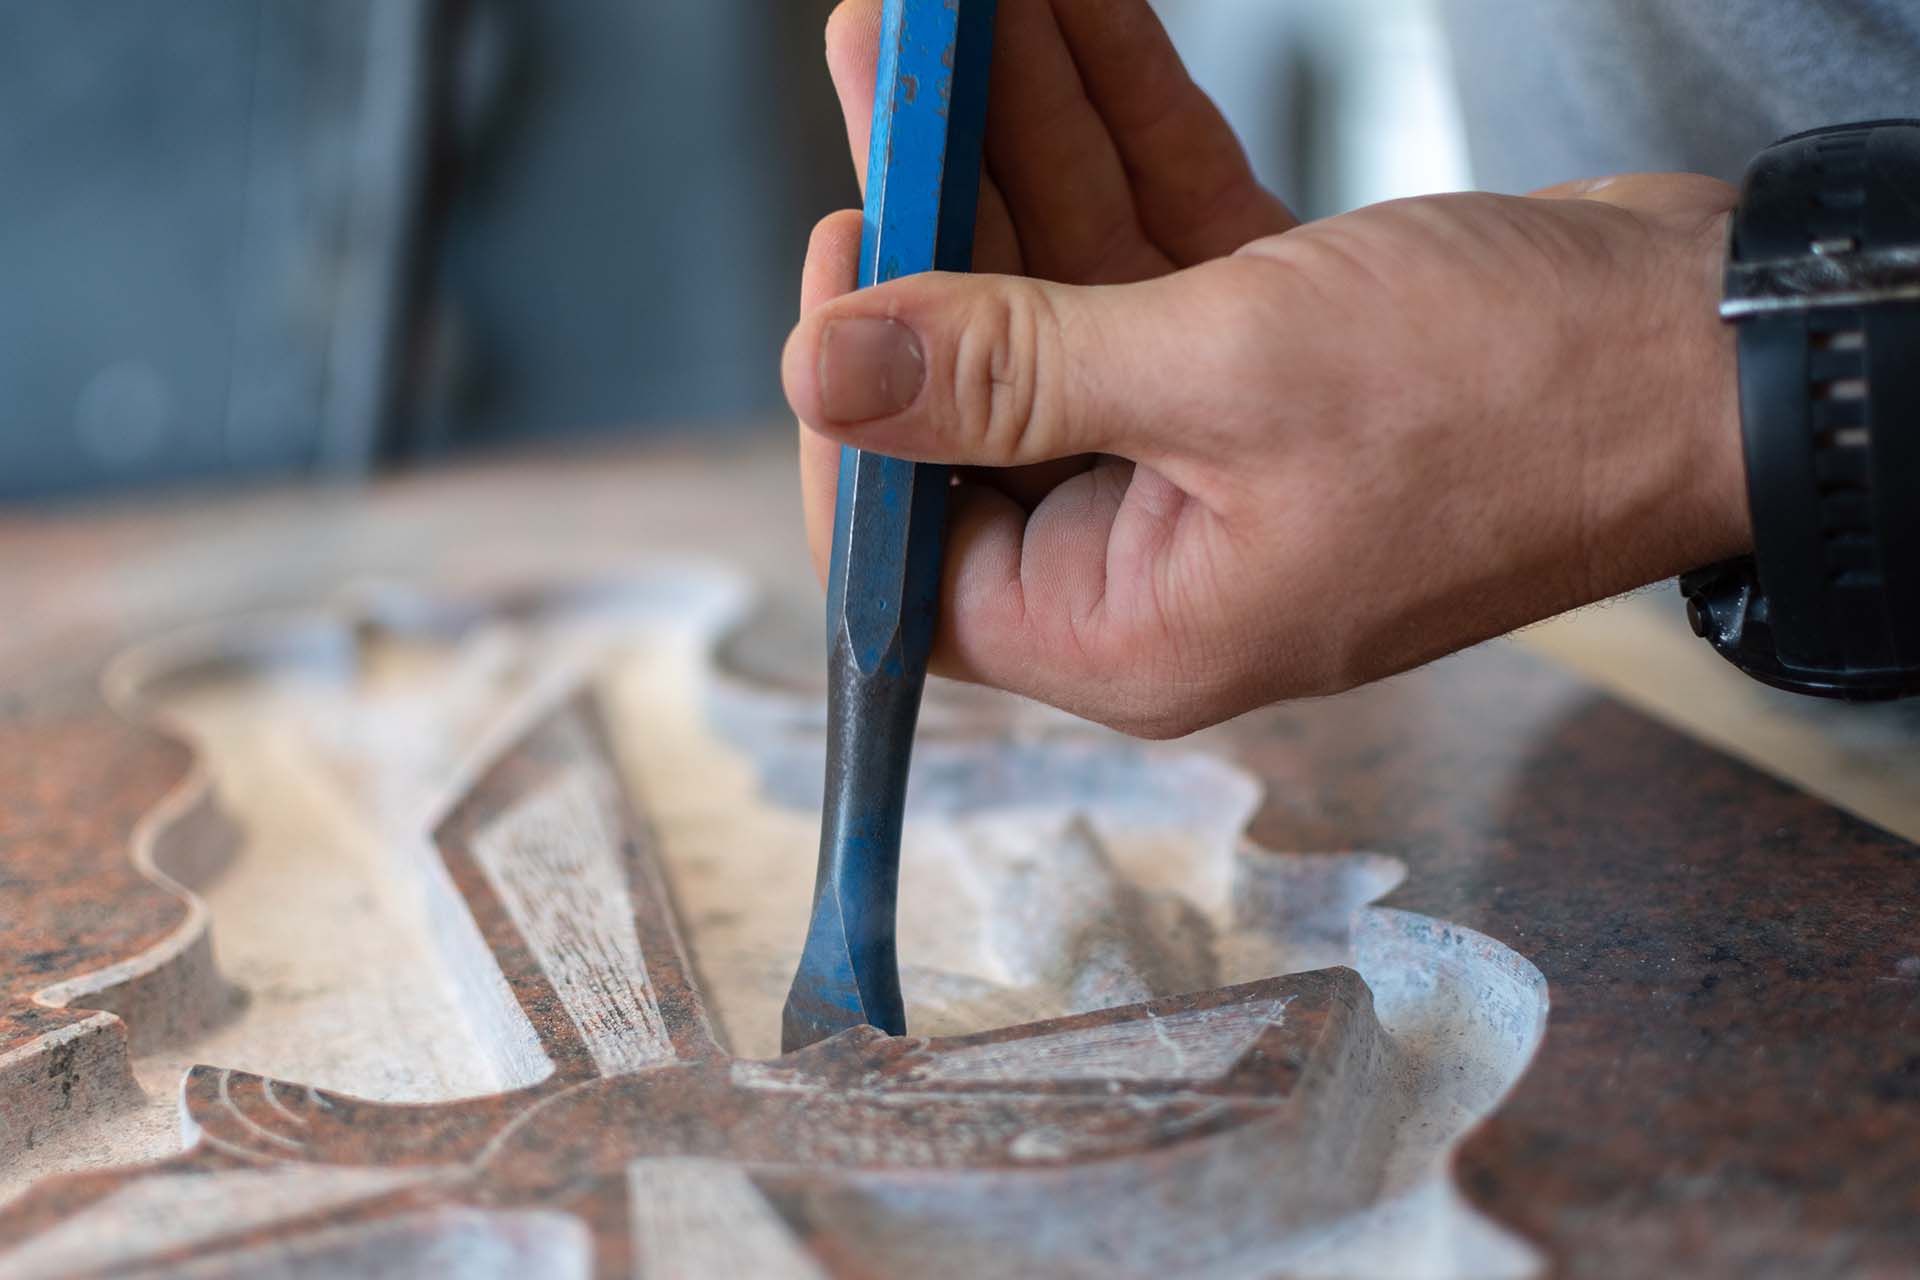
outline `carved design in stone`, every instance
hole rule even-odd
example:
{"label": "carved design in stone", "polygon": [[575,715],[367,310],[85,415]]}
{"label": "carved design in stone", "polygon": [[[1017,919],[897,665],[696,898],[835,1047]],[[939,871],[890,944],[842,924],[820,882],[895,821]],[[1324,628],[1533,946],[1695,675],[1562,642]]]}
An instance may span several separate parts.
{"label": "carved design in stone", "polygon": [[[494,1090],[451,1101],[373,1100],[251,1071],[193,1066],[183,1084],[186,1151],[151,1163],[51,1176],[0,1209],[0,1273],[51,1276],[122,1270],[406,1274],[440,1266],[480,1275],[1150,1274],[1171,1269],[1257,1275],[1303,1257],[1364,1266],[1365,1236],[1450,1223],[1463,1258],[1524,1273],[1528,1251],[1450,1205],[1445,1159],[1468,1114],[1491,1106],[1536,1043],[1545,1006],[1537,974],[1503,947],[1418,917],[1362,910],[1398,873],[1382,859],[1286,857],[1240,848],[1194,866],[1220,883],[1184,896],[1109,849],[1097,812],[1165,784],[1233,835],[1258,791],[1230,766],[1029,724],[972,700],[933,710],[922,792],[977,856],[954,856],[955,875],[985,861],[978,945],[998,980],[909,963],[909,1008],[941,1004],[956,1033],[897,1040],[857,1031],[783,1059],[735,1057],[687,948],[659,826],[634,799],[631,764],[608,725],[637,718],[631,691],[603,677],[618,633],[662,633],[641,664],[692,654],[707,674],[704,713],[749,745],[775,796],[811,770],[812,702],[743,677],[709,655],[739,613],[739,595],[709,582],[675,581],[447,611],[390,593],[367,598],[349,627],[321,619],[218,629],[134,656],[110,680],[115,702],[138,715],[213,669],[333,666],[366,683],[378,635],[425,637],[454,653],[420,701],[385,697],[375,715],[305,724],[393,844],[445,972]],[[186,1043],[236,1009],[211,964],[205,902],[181,886],[213,879],[226,849],[203,776],[166,790],[135,836],[136,877],[104,880],[100,904],[175,902],[177,922],[70,933],[70,947],[95,952],[94,975],[18,996],[0,1062],[0,1142],[59,1129],[57,1096],[80,1089],[97,1127],[137,1100],[123,1029],[168,1014],[162,1043]],[[999,812],[1014,830],[1046,832],[1042,856],[1022,856],[968,822]],[[1237,970],[1287,959],[1360,964],[1306,972],[1239,983]],[[0,930],[0,949],[43,943],[56,913]],[[103,1002],[127,977],[172,974],[141,1002]],[[75,1026],[106,1035],[98,1061],[75,1059]],[[780,974],[738,1005],[777,1008]],[[1479,1096],[1422,1076],[1451,1063]],[[998,1030],[967,1024],[1046,1011],[1056,1014]],[[362,946],[350,929],[327,943]]]}

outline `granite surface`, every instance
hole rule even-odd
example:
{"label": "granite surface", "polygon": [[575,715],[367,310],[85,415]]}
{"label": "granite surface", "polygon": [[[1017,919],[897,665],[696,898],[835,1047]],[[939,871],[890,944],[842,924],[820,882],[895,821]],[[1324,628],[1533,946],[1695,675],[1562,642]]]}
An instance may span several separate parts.
{"label": "granite surface", "polygon": [[[1252,836],[1274,849],[1374,850],[1404,859],[1411,874],[1385,904],[1460,923],[1514,947],[1548,978],[1552,1008],[1544,1046],[1517,1089],[1460,1153],[1460,1181],[1474,1203],[1539,1246],[1560,1275],[1911,1275],[1920,1261],[1920,850],[1629,710],[1549,665],[1504,645],[1488,647],[1350,696],[1256,713],[1219,735],[1271,788]],[[785,584],[797,557],[776,516],[791,507],[782,455],[743,459],[691,450],[618,460],[504,466],[360,495],[291,495],[0,524],[0,583],[22,607],[0,647],[0,909],[13,921],[51,866],[73,923],[1,939],[0,1028],[13,1044],[34,1017],[21,994],[85,967],[66,937],[102,928],[95,905],[107,896],[133,904],[106,923],[133,946],[182,926],[179,901],[121,881],[133,822],[186,771],[178,748],[90,702],[101,663],[127,641],[201,617],[300,600],[366,571],[455,579],[471,568],[619,563],[641,544],[654,554],[702,553]],[[770,516],[748,532],[714,514],[717,494]]]}
{"label": "granite surface", "polygon": [[1894,1275],[1920,1270],[1920,850],[1685,738],[1513,650],[1496,646],[1330,702],[1264,712],[1236,727],[1246,762],[1274,786],[1254,836],[1277,848],[1361,847],[1401,856],[1412,869],[1405,886],[1383,902],[1478,929],[1523,953],[1547,977],[1552,1008],[1543,1048],[1512,1096],[1461,1152],[1461,1179],[1474,1202],[1544,1247],[1567,1275]]}

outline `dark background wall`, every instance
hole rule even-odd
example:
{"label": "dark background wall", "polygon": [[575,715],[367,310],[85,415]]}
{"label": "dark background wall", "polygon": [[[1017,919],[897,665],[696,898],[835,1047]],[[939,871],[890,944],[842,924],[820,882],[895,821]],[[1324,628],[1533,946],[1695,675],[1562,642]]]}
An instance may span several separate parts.
{"label": "dark background wall", "polygon": [[439,259],[440,299],[466,317],[469,393],[457,421],[468,434],[484,438],[652,420],[738,419],[779,405],[776,354],[797,306],[796,270],[814,217],[858,201],[820,51],[828,2],[747,0],[610,3],[605,0],[540,0],[514,15],[520,65],[491,150],[454,202]]}
{"label": "dark background wall", "polygon": [[794,272],[812,217],[855,198],[818,52],[827,0],[167,0],[0,0],[0,497],[86,492],[132,484],[343,471],[502,439],[671,423],[739,421],[778,407],[774,354],[792,316]]}

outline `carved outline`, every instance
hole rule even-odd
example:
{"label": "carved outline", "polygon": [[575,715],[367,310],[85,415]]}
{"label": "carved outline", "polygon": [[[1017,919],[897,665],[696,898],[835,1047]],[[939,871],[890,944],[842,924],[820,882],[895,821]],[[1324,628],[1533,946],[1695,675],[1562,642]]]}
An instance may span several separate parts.
{"label": "carved outline", "polygon": [[[343,657],[353,651],[357,633],[372,626],[407,635],[456,636],[478,620],[500,617],[563,617],[584,603],[617,604],[647,591],[649,578],[590,581],[541,591],[442,602],[394,588],[349,589],[334,608],[206,625],[138,647],[114,659],[103,676],[101,691],[116,714],[187,747],[194,762],[186,775],[134,828],[129,855],[142,876],[186,905],[188,917],[165,941],[134,956],[35,992],[37,1002],[67,1009],[89,996],[108,995],[202,958],[213,976],[209,912],[191,886],[206,874],[167,867],[177,844],[179,858],[205,857],[183,835],[221,821],[211,777],[191,742],[153,708],[155,690],[201,668],[312,659],[321,650]],[[476,775],[533,721],[578,686],[580,670],[560,668],[540,681],[546,696],[526,696],[523,713],[509,718],[473,746],[466,762],[435,806],[439,813],[451,807]],[[1356,946],[1362,929],[1413,934],[1438,929],[1523,976],[1533,967],[1510,949],[1483,934],[1374,904],[1395,886],[1386,883],[1355,914]],[[722,655],[746,616],[749,597],[744,583],[732,575],[676,574],[681,580],[717,587],[721,602],[711,630],[713,653]],[[1547,1016],[1543,997],[1532,1039],[1536,1048]],[[0,1059],[0,1064],[44,1045],[45,1038]],[[103,1008],[101,1026],[125,1016]],[[1235,763],[1226,765],[1260,784]],[[268,1102],[286,1110],[269,1092]],[[96,1026],[92,1017],[78,1027]]]}

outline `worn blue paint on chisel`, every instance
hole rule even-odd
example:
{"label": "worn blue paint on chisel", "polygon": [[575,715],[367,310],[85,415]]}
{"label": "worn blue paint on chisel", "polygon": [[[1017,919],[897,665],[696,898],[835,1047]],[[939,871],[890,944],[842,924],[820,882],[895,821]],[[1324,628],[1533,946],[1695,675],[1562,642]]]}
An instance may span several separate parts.
{"label": "worn blue paint on chisel", "polygon": [[[790,1052],[852,1027],[871,1025],[896,1036],[905,1032],[895,939],[899,854],[910,755],[937,617],[950,471],[847,448],[842,451],[829,593],[828,640],[830,668],[828,768],[819,870],[809,932],[783,1017],[783,1045]],[[928,270],[971,270],[996,0],[886,0],[878,73],[859,284],[864,287]]]}

